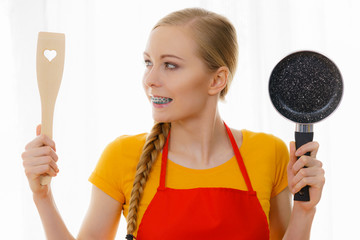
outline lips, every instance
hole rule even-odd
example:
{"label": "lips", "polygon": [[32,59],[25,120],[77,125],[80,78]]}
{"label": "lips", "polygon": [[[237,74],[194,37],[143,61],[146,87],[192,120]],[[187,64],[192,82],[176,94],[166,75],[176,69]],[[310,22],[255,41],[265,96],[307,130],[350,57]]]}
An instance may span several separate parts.
{"label": "lips", "polygon": [[173,100],[172,98],[157,96],[151,96],[150,99],[151,97],[151,102],[157,104],[165,104],[169,103]]}

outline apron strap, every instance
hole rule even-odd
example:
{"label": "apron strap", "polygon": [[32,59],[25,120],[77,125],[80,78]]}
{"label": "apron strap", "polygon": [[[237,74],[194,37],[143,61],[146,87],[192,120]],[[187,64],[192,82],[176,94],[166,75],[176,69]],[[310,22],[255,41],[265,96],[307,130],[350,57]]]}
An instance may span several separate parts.
{"label": "apron strap", "polygon": [[253,192],[253,189],[244,163],[243,159],[241,155],[238,147],[231,131],[229,127],[224,123],[228,134],[234,151],[237,161],[247,186],[248,190],[248,191]]}

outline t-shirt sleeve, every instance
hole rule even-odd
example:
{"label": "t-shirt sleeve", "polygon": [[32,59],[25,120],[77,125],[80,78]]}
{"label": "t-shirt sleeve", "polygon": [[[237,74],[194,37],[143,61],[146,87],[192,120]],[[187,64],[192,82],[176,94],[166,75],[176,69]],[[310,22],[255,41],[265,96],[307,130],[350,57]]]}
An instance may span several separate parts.
{"label": "t-shirt sleeve", "polygon": [[273,189],[272,190],[271,197],[275,196],[285,189],[288,185],[287,176],[287,168],[289,160],[289,154],[288,149],[285,143],[280,139],[276,137],[275,138],[275,173]]}
{"label": "t-shirt sleeve", "polygon": [[107,145],[103,151],[94,170],[90,176],[88,180],[97,187],[110,196],[114,199],[122,203],[126,202],[125,201],[125,196],[123,192],[122,185],[122,177],[121,169],[122,171],[121,162],[121,141],[123,136],[117,138]]}

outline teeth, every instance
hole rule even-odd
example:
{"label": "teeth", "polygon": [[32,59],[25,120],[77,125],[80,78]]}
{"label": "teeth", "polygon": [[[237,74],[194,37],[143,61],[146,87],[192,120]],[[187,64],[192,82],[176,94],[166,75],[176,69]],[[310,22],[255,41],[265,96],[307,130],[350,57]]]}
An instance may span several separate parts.
{"label": "teeth", "polygon": [[172,100],[171,98],[161,97],[151,97],[151,101],[156,104],[165,104],[171,102]]}

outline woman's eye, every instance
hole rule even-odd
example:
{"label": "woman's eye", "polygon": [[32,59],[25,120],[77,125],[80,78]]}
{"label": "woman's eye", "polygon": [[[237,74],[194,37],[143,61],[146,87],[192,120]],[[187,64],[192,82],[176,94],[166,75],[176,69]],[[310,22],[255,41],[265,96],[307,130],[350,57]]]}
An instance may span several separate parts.
{"label": "woman's eye", "polygon": [[174,64],[173,64],[166,62],[165,65],[166,68],[169,69],[176,69],[177,66]]}
{"label": "woman's eye", "polygon": [[147,60],[145,60],[144,63],[146,67],[151,66],[152,66],[152,65],[151,61]]}

